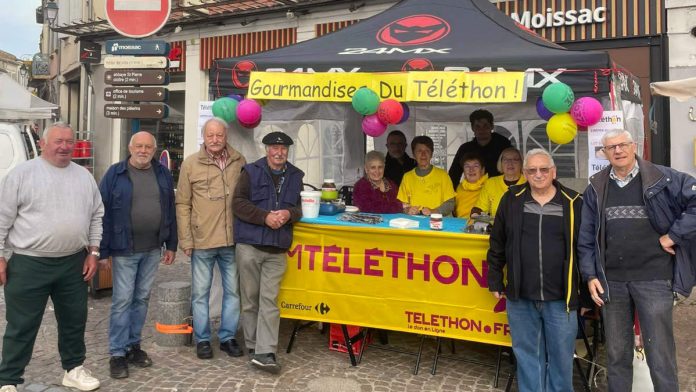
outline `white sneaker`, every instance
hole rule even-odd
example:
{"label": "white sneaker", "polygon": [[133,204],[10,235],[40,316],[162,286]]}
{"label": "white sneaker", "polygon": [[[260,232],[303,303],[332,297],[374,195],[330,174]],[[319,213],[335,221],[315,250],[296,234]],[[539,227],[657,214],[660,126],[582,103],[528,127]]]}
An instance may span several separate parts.
{"label": "white sneaker", "polygon": [[17,390],[15,386],[13,385],[5,385],[1,387],[0,388],[0,392],[17,392]]}
{"label": "white sneaker", "polygon": [[78,366],[69,371],[66,371],[62,382],[64,386],[76,388],[82,391],[91,391],[96,389],[100,387],[100,383],[99,380],[92,376],[90,371],[82,366]]}

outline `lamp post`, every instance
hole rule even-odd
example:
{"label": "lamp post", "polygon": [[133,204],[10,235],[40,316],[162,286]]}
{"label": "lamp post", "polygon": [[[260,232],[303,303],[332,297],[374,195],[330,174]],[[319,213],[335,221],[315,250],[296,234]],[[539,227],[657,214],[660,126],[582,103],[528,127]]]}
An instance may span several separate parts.
{"label": "lamp post", "polygon": [[44,8],[44,16],[45,18],[48,22],[49,27],[53,26],[55,21],[58,14],[59,8],[57,4],[52,0],[51,0],[46,3],[46,4]]}
{"label": "lamp post", "polygon": [[[58,4],[53,0],[46,1],[43,11],[44,15],[44,19],[47,23],[48,27],[48,53],[50,57],[53,57],[53,52],[55,48],[55,42],[56,36],[52,29],[56,22],[59,9]],[[48,97],[50,102],[58,103],[57,88],[59,87],[55,85],[56,80],[48,81],[49,89]],[[60,73],[60,66],[57,62],[57,72]],[[55,61],[59,61],[57,57]]]}

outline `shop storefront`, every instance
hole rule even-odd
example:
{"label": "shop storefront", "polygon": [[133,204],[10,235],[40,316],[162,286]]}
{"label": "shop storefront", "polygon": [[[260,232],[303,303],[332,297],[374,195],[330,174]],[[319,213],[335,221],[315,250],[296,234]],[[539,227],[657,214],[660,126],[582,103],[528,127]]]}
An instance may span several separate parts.
{"label": "shop storefront", "polygon": [[[655,106],[650,95],[649,82],[668,80],[665,4],[663,0],[504,0],[495,2],[498,9],[540,36],[573,50],[606,50],[618,65],[624,67],[640,79],[640,96],[643,103],[645,122],[645,156],[657,163],[669,163],[669,109],[664,106],[664,100],[655,100]],[[655,129],[651,129],[651,124],[657,124]]]}

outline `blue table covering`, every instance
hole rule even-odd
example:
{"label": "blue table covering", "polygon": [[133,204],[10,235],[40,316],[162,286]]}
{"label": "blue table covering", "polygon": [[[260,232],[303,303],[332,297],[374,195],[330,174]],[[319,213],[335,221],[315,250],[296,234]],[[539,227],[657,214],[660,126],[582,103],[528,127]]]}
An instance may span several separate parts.
{"label": "blue table covering", "polygon": [[[388,228],[398,230],[414,230],[431,231],[428,216],[417,215],[413,216],[401,213],[399,214],[372,214],[382,216],[383,222],[376,224],[358,223],[342,221],[338,219],[344,213],[340,213],[335,215],[320,215],[316,218],[302,218],[300,222],[308,223],[329,225],[363,227]],[[443,220],[443,228],[442,232],[463,233],[466,226],[467,220],[463,218],[444,217]],[[419,222],[419,227],[406,229],[396,228],[389,227],[389,221],[396,218],[405,218],[417,221]]]}

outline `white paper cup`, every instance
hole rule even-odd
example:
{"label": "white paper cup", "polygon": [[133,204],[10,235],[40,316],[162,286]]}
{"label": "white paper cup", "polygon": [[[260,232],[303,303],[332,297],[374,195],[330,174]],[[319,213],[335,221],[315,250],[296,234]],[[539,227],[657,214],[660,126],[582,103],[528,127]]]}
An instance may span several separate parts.
{"label": "white paper cup", "polygon": [[308,218],[317,218],[319,214],[320,206],[321,195],[321,191],[303,191],[300,193],[301,199],[301,204],[303,217]]}

